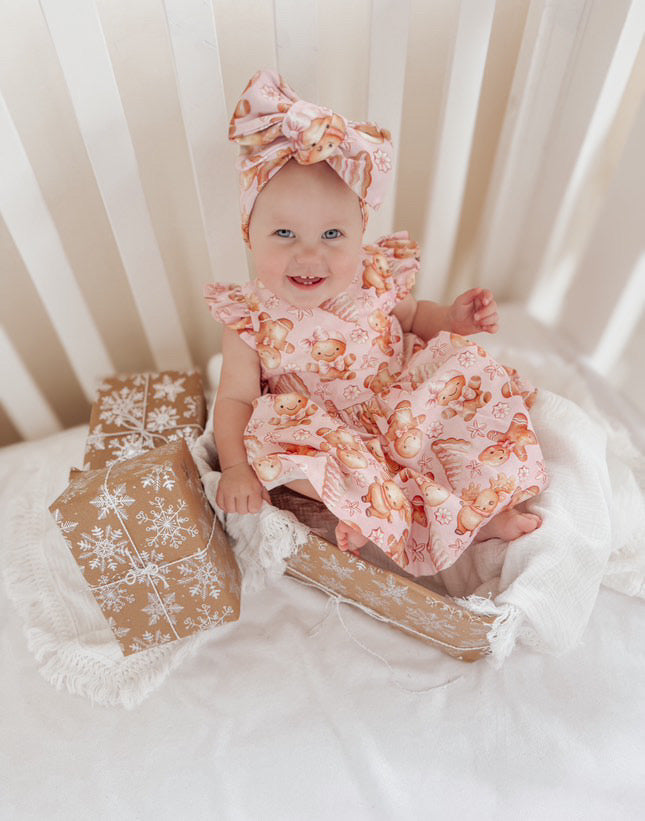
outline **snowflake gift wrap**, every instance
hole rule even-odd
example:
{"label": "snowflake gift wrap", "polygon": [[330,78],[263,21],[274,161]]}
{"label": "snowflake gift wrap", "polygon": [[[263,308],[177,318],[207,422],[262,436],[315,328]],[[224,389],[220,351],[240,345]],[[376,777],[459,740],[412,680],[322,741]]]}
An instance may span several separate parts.
{"label": "snowflake gift wrap", "polygon": [[120,459],[131,458],[168,442],[183,438],[191,445],[202,432],[206,417],[206,409],[202,379],[198,371],[166,371],[158,373],[146,373],[110,377],[102,382],[91,411],[89,435],[86,443],[84,469],[91,470],[109,466]]}
{"label": "snowflake gift wrap", "polygon": [[184,440],[180,439],[131,459],[120,461],[105,469],[76,473],[64,492],[51,504],[50,509],[85,579],[126,655],[180,638],[221,623],[239,618],[240,594],[240,572],[231,548],[205,496],[196,466]]}

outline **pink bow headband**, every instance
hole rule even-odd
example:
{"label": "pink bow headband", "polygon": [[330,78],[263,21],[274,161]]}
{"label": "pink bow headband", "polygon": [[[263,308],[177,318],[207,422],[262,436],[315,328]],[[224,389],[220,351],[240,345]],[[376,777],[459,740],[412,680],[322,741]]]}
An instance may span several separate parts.
{"label": "pink bow headband", "polygon": [[368,219],[364,203],[375,209],[381,205],[388,182],[392,163],[392,146],[389,132],[371,123],[350,122],[326,108],[301,100],[277,72],[263,69],[252,77],[237,104],[229,125],[229,138],[241,145],[237,166],[240,173],[241,193],[242,232],[247,243],[250,215],[257,196],[271,178],[292,158],[304,165],[325,161],[360,199],[364,225]]}

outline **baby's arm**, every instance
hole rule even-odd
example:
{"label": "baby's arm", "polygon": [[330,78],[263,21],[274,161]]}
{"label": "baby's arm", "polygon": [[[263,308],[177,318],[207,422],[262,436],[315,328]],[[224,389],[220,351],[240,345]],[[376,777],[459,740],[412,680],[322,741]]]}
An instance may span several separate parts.
{"label": "baby's arm", "polygon": [[392,312],[398,318],[404,332],[412,332],[427,341],[443,330],[462,335],[480,332],[495,333],[498,329],[498,316],[496,303],[491,291],[479,288],[474,288],[458,296],[451,305],[442,305],[426,300],[416,300],[410,294],[396,305]]}
{"label": "baby's arm", "polygon": [[222,474],[218,487],[216,499],[218,505],[226,512],[246,513],[259,511],[263,499],[269,500],[269,495],[248,463],[246,450],[243,439],[243,433],[252,413],[252,401],[260,395],[260,363],[256,352],[242,341],[236,332],[228,328],[224,328],[222,343],[223,351],[223,364],[214,412],[215,437]]}

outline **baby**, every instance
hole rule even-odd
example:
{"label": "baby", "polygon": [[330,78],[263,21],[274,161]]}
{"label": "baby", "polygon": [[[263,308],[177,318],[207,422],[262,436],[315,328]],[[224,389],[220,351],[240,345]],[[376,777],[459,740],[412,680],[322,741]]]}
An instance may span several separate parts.
{"label": "baby", "polygon": [[324,503],[339,520],[335,535],[340,549],[358,551],[369,539],[413,576],[434,575],[451,566],[472,542],[497,537],[509,542],[539,527],[540,518],[515,507],[546,487],[544,464],[528,412],[536,395],[513,370],[500,365],[466,334],[498,331],[497,307],[491,292],[476,287],[446,306],[415,299],[411,292],[419,265],[418,248],[403,231],[380,239],[374,245],[362,246],[368,206],[379,206],[391,167],[391,145],[388,132],[372,124],[352,123],[330,111],[301,100],[277,73],[263,70],[252,77],[235,109],[228,136],[239,143],[243,233],[252,255],[256,277],[249,285],[206,285],[205,295],[213,315],[224,324],[223,365],[213,420],[222,473],[216,502],[227,512],[257,512],[271,489],[281,484]]}

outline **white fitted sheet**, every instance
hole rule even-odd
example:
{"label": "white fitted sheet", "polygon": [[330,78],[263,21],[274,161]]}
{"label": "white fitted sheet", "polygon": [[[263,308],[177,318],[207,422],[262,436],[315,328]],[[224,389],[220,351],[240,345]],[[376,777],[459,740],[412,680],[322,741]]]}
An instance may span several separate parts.
{"label": "white fitted sheet", "polygon": [[[285,577],[276,585],[244,599],[240,623],[218,629],[136,709],[94,706],[82,697],[56,690],[38,674],[36,661],[28,650],[20,617],[0,589],[0,819],[176,819],[189,818],[258,819],[424,819],[440,817],[515,819],[642,819],[645,800],[645,602],[602,588],[581,644],[563,658],[545,657],[518,646],[500,671],[483,662],[466,665],[353,609],[340,609],[344,625],[333,612],[314,635],[307,634],[324,615],[326,596]],[[0,505],[2,516],[23,491],[35,460],[50,459],[53,470],[79,461],[86,430],[78,428],[41,443],[29,443],[0,450]],[[628,412],[622,415],[636,440],[642,433],[642,420]],[[507,318],[507,340],[518,327],[526,338],[526,326],[514,314]],[[360,642],[389,661],[391,668],[354,643],[344,627]],[[425,694],[407,692],[438,686]]]}

